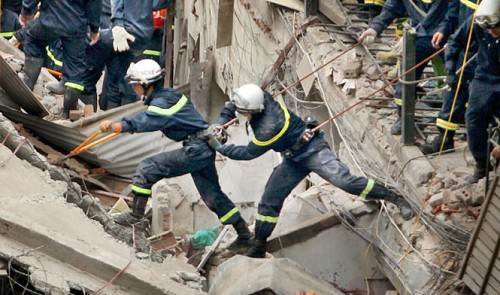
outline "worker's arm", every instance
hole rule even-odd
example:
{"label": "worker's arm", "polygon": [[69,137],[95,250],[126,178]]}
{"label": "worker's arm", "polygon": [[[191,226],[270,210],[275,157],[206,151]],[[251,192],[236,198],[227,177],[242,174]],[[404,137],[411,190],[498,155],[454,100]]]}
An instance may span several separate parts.
{"label": "worker's arm", "polygon": [[159,10],[170,7],[173,2],[173,0],[154,0],[153,3],[153,10]]}
{"label": "worker's arm", "polygon": [[384,5],[382,11],[379,15],[375,17],[370,25],[370,27],[374,29],[377,33],[379,35],[397,18],[403,17],[406,11],[404,4],[401,0],[388,0]]}
{"label": "worker's arm", "polygon": [[446,15],[440,23],[437,31],[433,36],[431,43],[434,48],[440,48],[444,45],[451,34],[455,29],[458,23],[459,5],[458,0],[450,0],[447,8]]}
{"label": "worker's arm", "polygon": [[34,14],[36,13],[38,4],[41,0],[23,0],[23,3],[21,12],[19,16],[19,20],[20,24],[24,27],[32,19]]}
{"label": "worker's arm", "polygon": [[221,112],[216,124],[219,125],[223,125],[236,117],[235,113],[236,109],[233,103],[230,102],[226,104],[226,105]]}
{"label": "worker's arm", "polygon": [[124,27],[124,0],[112,0],[111,2],[112,14],[111,18],[112,26],[119,26]]}
{"label": "worker's arm", "polygon": [[91,33],[96,33],[99,31],[100,19],[102,7],[102,1],[98,0],[91,0],[86,3],[86,5],[85,9],[88,22]]}
{"label": "worker's arm", "polygon": [[237,160],[251,160],[256,158],[260,156],[269,150],[269,146],[258,146],[251,142],[246,146],[236,146],[232,144],[224,145],[217,149],[217,151],[226,156],[232,159]]}
{"label": "worker's arm", "polygon": [[[448,44],[445,52],[446,58],[446,62],[445,66],[448,74],[454,74],[461,65],[456,65],[459,59],[460,53],[464,51],[467,46],[468,42],[472,19],[473,15],[471,15],[457,30],[449,39],[447,44]],[[477,51],[477,43],[475,39],[474,31],[473,29],[469,51],[469,56]]]}

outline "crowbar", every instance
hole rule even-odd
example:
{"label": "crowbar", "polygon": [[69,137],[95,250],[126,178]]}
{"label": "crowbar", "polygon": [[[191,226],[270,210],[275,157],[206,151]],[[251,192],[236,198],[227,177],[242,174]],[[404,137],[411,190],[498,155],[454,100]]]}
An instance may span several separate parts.
{"label": "crowbar", "polygon": [[89,149],[118,135],[121,133],[112,133],[105,136],[94,141],[93,141],[101,132],[102,131],[98,130],[95,132],[79,145],[68,154],[55,161],[53,164],[57,164],[60,163],[69,158],[77,155],[88,150]]}

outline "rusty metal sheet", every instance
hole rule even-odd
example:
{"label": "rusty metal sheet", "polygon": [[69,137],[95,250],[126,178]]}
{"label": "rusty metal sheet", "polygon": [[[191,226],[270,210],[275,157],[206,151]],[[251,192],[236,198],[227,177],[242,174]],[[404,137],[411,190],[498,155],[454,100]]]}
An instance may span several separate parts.
{"label": "rusty metal sheet", "polygon": [[[175,142],[167,138],[160,132],[150,132],[146,133],[138,133],[134,134],[124,133],[114,138],[94,147],[78,156],[91,163],[97,166],[102,166],[108,172],[115,175],[127,178],[132,177],[139,162],[146,157],[151,156],[160,152],[174,149],[179,147],[180,143]],[[40,138],[66,152],[69,152],[81,143],[98,129],[99,122],[104,119],[109,119],[115,121],[119,121],[123,116],[132,115],[145,109],[145,107],[141,101],[136,103],[127,105],[74,122],[67,122],[63,125],[36,117],[5,106],[0,106],[0,110],[6,117],[15,122],[22,123],[24,127],[30,130]]]}
{"label": "rusty metal sheet", "polygon": [[49,112],[24,83],[17,75],[14,71],[3,58],[0,58],[0,86],[10,97],[15,98],[16,103],[24,109],[28,113],[39,117],[43,117],[49,114]]}

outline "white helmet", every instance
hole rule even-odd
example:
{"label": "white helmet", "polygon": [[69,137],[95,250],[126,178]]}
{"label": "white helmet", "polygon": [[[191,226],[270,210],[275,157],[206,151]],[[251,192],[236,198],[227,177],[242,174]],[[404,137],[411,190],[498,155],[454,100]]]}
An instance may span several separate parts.
{"label": "white helmet", "polygon": [[476,12],[476,22],[482,27],[486,29],[496,27],[500,25],[500,0],[482,0]]}
{"label": "white helmet", "polygon": [[148,85],[155,82],[161,80],[163,72],[160,66],[156,61],[149,59],[144,59],[135,63],[131,63],[127,71],[125,78],[130,84],[137,84]]}
{"label": "white helmet", "polygon": [[254,84],[246,84],[238,88],[232,90],[231,97],[231,101],[236,106],[237,111],[241,112],[258,113],[264,109],[264,93],[262,89],[258,86]]}

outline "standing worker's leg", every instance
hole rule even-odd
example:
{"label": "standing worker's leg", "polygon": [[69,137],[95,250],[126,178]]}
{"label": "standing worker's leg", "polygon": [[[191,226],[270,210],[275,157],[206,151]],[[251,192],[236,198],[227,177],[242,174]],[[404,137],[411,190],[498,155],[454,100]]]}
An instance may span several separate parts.
{"label": "standing worker's leg", "polygon": [[388,201],[397,205],[401,215],[405,220],[410,219],[413,215],[413,211],[410,206],[403,197],[389,190],[383,186],[377,183],[373,180],[362,177],[355,176],[350,173],[348,166],[342,163],[329,149],[325,148],[312,155],[304,165],[324,179],[341,189],[351,194],[359,196],[368,200],[379,199],[383,199]]}
{"label": "standing worker's leg", "polygon": [[38,19],[34,19],[26,31],[26,44],[24,49],[25,53],[25,62],[23,70],[20,74],[20,77],[30,90],[33,90],[38,78],[44,62],[44,57],[46,53],[45,47],[49,44],[51,40],[56,38],[58,36],[52,35],[43,28]]}
{"label": "standing worker's leg", "polygon": [[64,97],[63,110],[61,117],[65,119],[69,118],[69,111],[77,109],[78,104],[78,100],[81,96],[84,89],[83,78],[86,69],[85,56],[85,48],[86,46],[85,41],[86,35],[78,35],[80,36],[60,37],[63,45],[63,74],[65,77],[65,84],[66,89]]}
{"label": "standing worker's leg", "polygon": [[251,239],[253,236],[249,230],[245,221],[241,216],[239,210],[221,189],[215,165],[215,154],[206,160],[207,164],[204,168],[196,172],[191,173],[195,184],[203,200],[209,209],[216,214],[222,224],[232,224],[238,235],[237,239],[226,248],[231,251],[236,251],[245,249],[251,246]]}
{"label": "standing worker's leg", "polygon": [[286,198],[297,184],[310,172],[291,161],[285,159],[280,165],[276,167],[268,180],[262,197],[258,206],[258,212],[256,216],[255,237],[255,243],[244,255],[256,258],[261,258],[265,257],[266,249],[266,243],[267,239],[272,233],[278,221],[278,217],[284,202]]}
{"label": "standing worker's leg", "polygon": [[489,161],[489,155],[487,154],[488,134],[488,126],[491,121],[494,114],[499,113],[500,101],[500,92],[498,85],[493,85],[474,79],[471,85],[471,89],[469,103],[469,107],[466,113],[467,136],[469,148],[476,162],[476,167],[474,173],[466,178],[466,183],[476,183],[482,178],[486,176],[487,169],[491,168]]}

